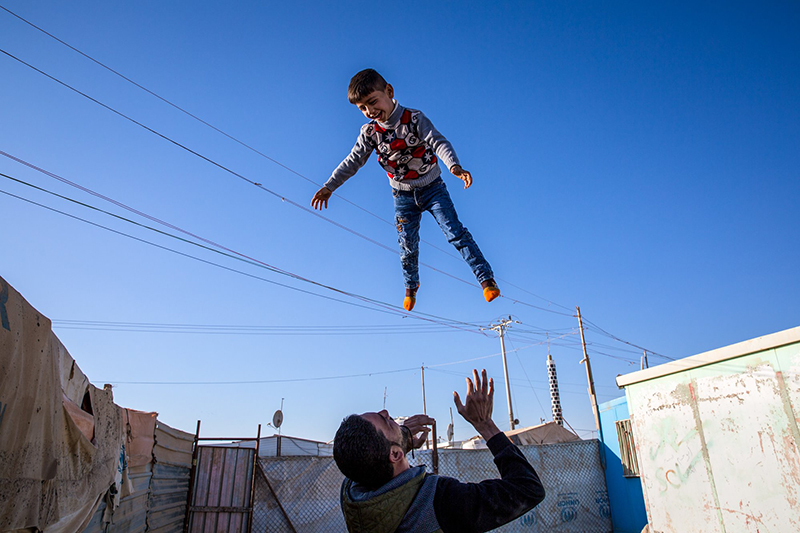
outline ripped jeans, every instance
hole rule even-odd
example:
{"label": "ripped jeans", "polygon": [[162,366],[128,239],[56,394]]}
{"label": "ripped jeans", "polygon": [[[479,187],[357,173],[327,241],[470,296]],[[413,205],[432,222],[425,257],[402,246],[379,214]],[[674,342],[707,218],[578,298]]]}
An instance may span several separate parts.
{"label": "ripped jeans", "polygon": [[444,181],[440,177],[428,185],[411,191],[393,190],[395,213],[405,287],[413,289],[419,286],[419,226],[422,215],[426,210],[432,214],[448,240],[459,252],[472,270],[479,283],[493,278],[493,272],[470,233],[460,222]]}

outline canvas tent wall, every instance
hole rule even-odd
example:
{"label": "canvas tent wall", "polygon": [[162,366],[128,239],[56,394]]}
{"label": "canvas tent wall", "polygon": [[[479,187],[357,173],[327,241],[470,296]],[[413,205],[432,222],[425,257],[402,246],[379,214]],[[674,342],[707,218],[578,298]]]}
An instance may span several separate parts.
{"label": "canvas tent wall", "polygon": [[115,482],[123,446],[122,411],[113,403],[111,393],[92,386],[52,332],[50,320],[37,311],[4,279],[0,278],[0,427],[0,531],[34,527],[51,531],[75,532],[83,528],[109,488]]}
{"label": "canvas tent wall", "polygon": [[106,531],[128,532],[141,531],[177,532],[182,530],[187,494],[193,435],[175,430],[157,420],[156,414],[123,409],[113,403],[111,390],[99,389],[92,385],[64,346],[52,332],[50,320],[35,309],[0,276],[0,531],[31,529],[47,532]]}

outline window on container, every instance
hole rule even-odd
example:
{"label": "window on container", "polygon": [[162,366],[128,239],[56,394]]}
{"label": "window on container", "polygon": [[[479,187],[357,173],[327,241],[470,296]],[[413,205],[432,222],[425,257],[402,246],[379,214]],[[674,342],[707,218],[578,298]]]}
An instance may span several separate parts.
{"label": "window on container", "polygon": [[640,477],[639,468],[637,458],[635,444],[630,419],[616,421],[616,427],[620,449],[620,455],[623,468],[623,475],[626,477]]}

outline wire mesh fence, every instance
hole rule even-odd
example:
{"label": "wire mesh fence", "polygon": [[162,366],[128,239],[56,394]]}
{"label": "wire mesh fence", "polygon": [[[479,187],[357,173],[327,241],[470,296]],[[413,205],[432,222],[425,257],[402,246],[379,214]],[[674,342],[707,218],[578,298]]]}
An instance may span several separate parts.
{"label": "wire mesh fence", "polygon": [[[604,474],[600,461],[598,441],[591,440],[559,444],[520,447],[541,478],[547,493],[545,500],[533,510],[495,531],[504,533],[519,532],[606,533],[612,531]],[[253,532],[337,532],[346,530],[339,503],[339,495],[343,477],[331,457],[272,457],[260,458],[256,476],[253,522]],[[439,450],[439,475],[453,477],[465,482],[473,482],[500,477],[489,450]],[[412,465],[423,465],[432,474],[432,451],[421,450],[408,459]]]}

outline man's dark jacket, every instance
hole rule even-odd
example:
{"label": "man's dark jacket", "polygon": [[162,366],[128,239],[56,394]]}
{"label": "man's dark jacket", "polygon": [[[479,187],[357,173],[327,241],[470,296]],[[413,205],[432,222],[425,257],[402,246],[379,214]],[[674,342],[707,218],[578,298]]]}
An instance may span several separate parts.
{"label": "man's dark jacket", "polygon": [[485,480],[479,483],[464,483],[452,478],[426,474],[424,466],[414,467],[402,473],[375,491],[370,491],[346,478],[341,491],[341,503],[349,533],[416,533],[453,532],[464,533],[489,531],[509,522],[529,511],[544,499],[545,491],[537,474],[518,448],[501,432],[487,442],[502,479]]}

